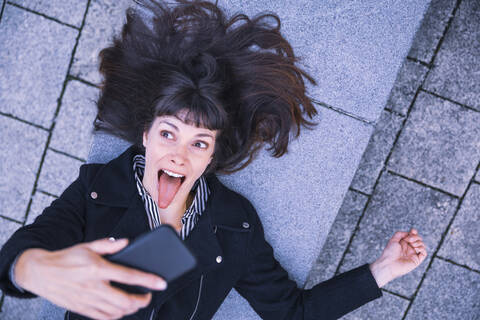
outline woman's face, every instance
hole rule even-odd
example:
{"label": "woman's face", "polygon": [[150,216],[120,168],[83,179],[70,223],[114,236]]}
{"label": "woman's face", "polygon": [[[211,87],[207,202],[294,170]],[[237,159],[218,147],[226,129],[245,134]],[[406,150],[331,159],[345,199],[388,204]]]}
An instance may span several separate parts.
{"label": "woman's face", "polygon": [[144,186],[160,208],[184,208],[188,195],[196,180],[201,176],[212,159],[217,131],[190,125],[183,122],[185,111],[175,116],[160,116],[155,119],[149,131],[143,133],[143,144],[145,148],[145,171],[143,181]]}

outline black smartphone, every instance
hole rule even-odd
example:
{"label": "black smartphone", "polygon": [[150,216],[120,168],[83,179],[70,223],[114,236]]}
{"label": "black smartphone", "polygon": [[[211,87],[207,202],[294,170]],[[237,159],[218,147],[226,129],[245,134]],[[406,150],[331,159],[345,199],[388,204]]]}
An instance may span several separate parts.
{"label": "black smartphone", "polygon": [[[164,224],[153,230],[145,233],[139,236],[123,249],[117,253],[103,256],[109,261],[158,275],[167,281],[168,283],[195,268],[197,263],[195,257],[186,246],[175,230],[169,225]],[[130,285],[111,281],[111,284],[124,290],[131,293],[146,293],[153,290],[140,286]]]}

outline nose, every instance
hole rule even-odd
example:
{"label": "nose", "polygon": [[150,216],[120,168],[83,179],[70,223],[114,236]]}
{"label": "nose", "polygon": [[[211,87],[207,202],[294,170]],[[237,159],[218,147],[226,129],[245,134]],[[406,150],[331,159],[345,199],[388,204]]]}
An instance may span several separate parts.
{"label": "nose", "polygon": [[182,166],[185,164],[187,156],[187,152],[186,147],[178,147],[172,152],[170,160],[173,163],[178,166]]}

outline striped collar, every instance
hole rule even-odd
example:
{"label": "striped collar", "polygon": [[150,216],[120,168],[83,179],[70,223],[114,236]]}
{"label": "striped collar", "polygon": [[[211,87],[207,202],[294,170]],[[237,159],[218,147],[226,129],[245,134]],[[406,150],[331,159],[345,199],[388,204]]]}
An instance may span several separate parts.
{"label": "striped collar", "polygon": [[[188,209],[187,209],[182,218],[182,227],[181,234],[182,239],[185,239],[196,224],[203,211],[205,210],[206,205],[210,192],[205,177],[202,175],[195,183],[192,190],[196,190],[194,200]],[[158,207],[151,197],[147,190],[144,187],[142,181],[145,168],[145,157],[141,154],[136,154],[133,159],[133,168],[138,192],[144,203],[148,218],[149,224],[151,229],[158,227],[161,223],[159,214],[158,213]]]}

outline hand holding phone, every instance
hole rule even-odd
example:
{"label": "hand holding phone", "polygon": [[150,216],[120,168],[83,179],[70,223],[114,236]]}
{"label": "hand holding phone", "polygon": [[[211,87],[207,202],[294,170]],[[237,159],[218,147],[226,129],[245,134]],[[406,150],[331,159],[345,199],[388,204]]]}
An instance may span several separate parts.
{"label": "hand holding phone", "polygon": [[[194,256],[186,246],[177,233],[171,226],[164,224],[157,228],[141,235],[126,247],[115,254],[103,256],[109,261],[158,275],[168,282],[172,281],[193,269],[196,265],[196,260]],[[112,281],[111,284],[131,293],[146,293],[151,291],[151,289],[139,286],[128,285]]]}

